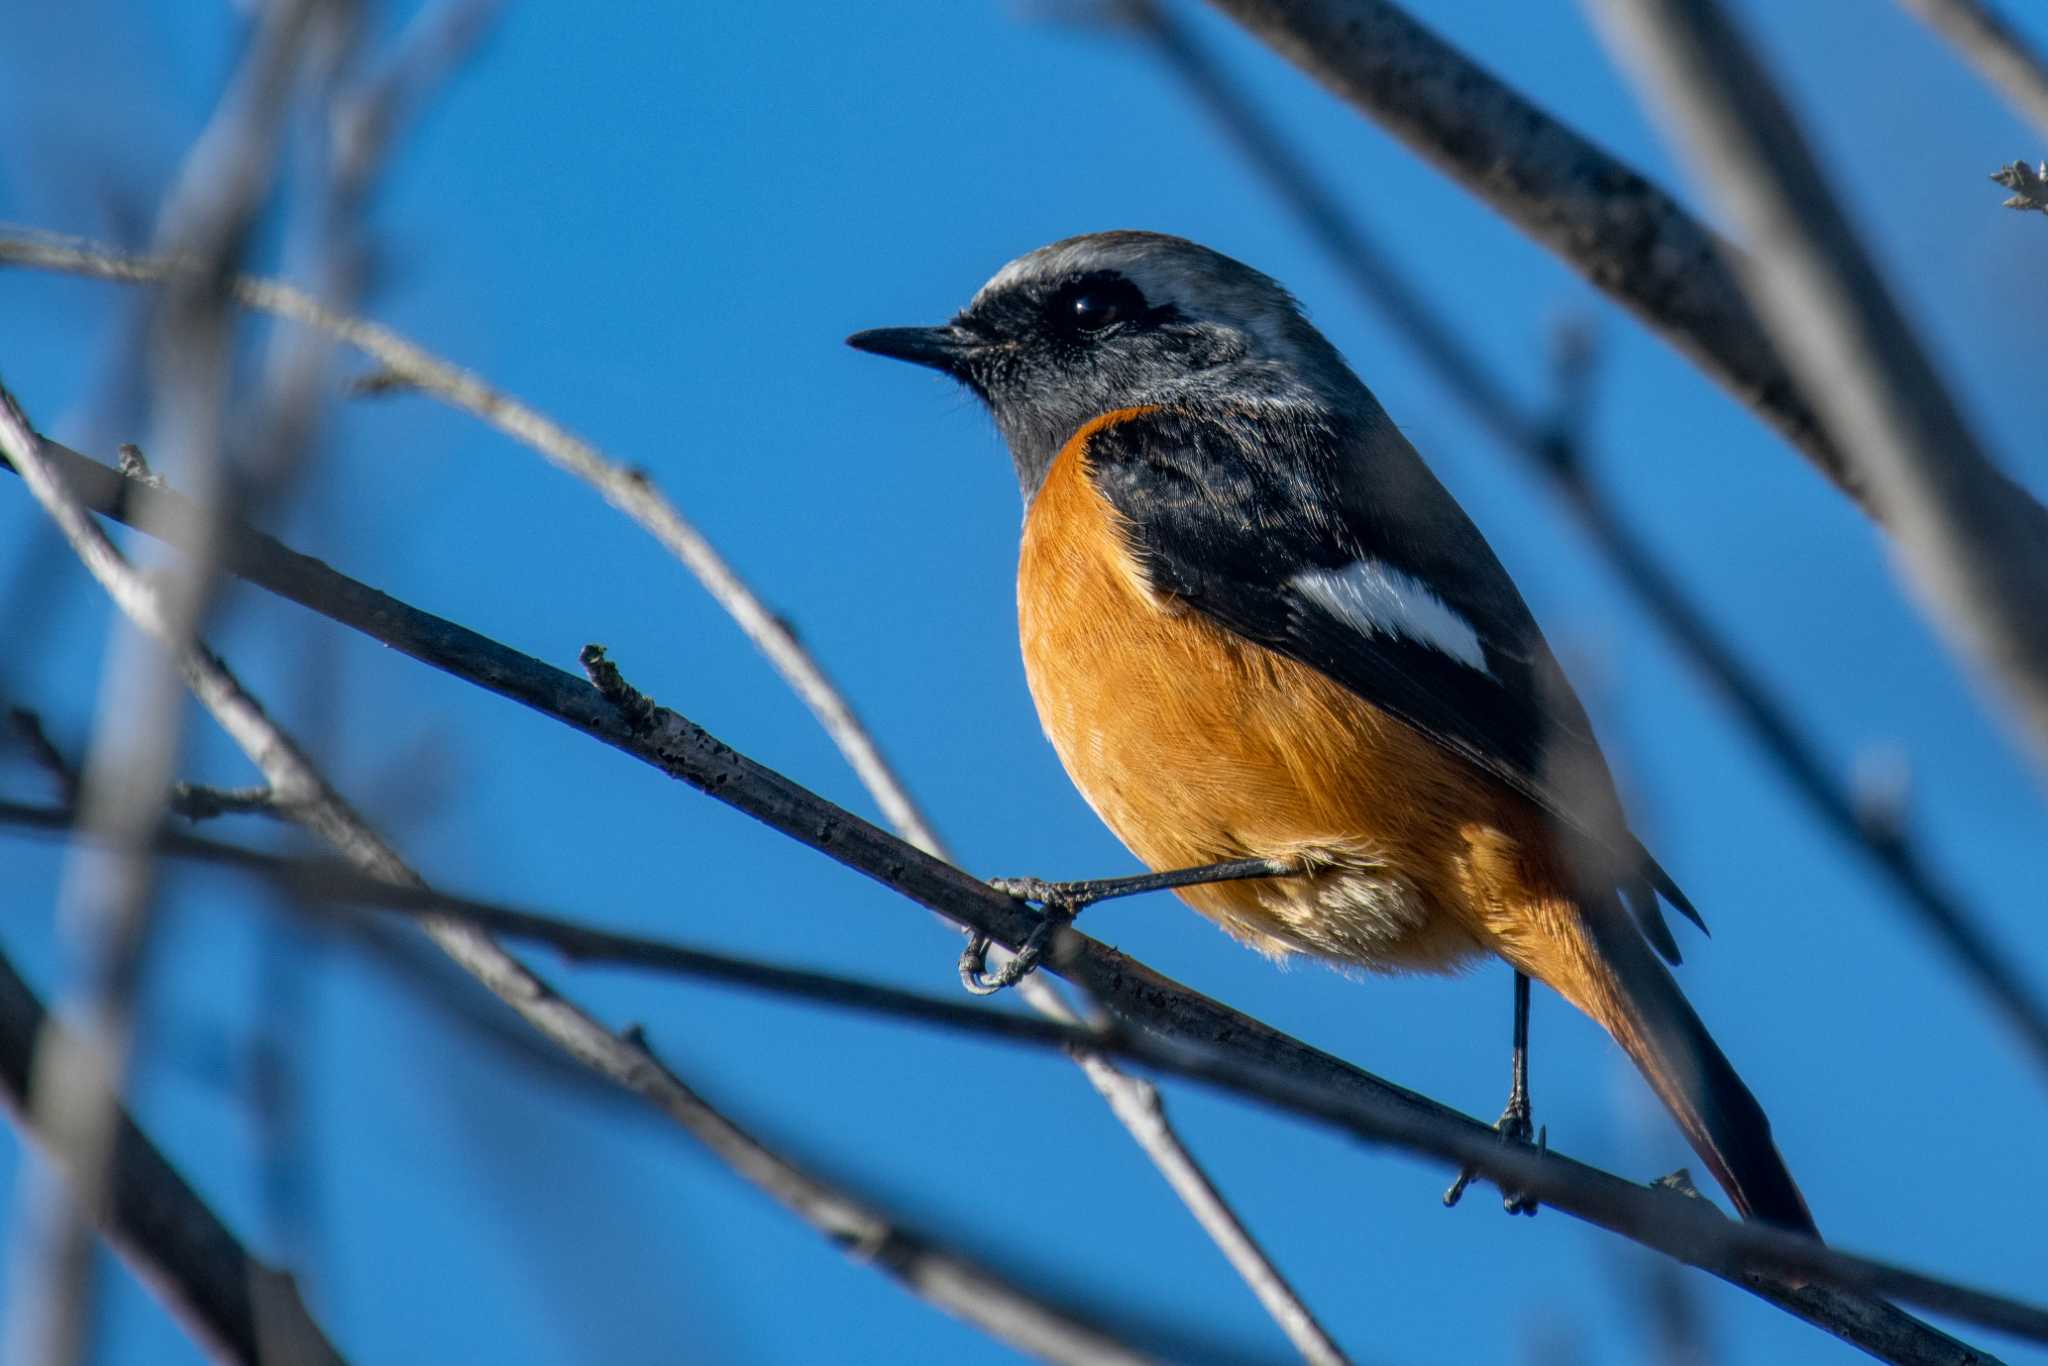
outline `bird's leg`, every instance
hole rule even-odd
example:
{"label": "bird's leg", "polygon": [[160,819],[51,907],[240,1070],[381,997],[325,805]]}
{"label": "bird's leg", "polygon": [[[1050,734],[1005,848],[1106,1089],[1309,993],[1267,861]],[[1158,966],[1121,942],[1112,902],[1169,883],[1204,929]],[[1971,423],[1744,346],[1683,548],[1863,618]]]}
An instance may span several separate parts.
{"label": "bird's leg", "polygon": [[1125,877],[1053,883],[1035,878],[991,878],[990,886],[1013,897],[1050,907],[1056,905],[1067,908],[1074,914],[1097,902],[1155,891],[1220,882],[1297,875],[1303,870],[1297,861],[1277,859],[1251,858],[1214,863],[1197,867]]}
{"label": "bird's leg", "polygon": [[1016,899],[1039,904],[1043,917],[1009,962],[992,974],[985,971],[989,942],[985,936],[973,936],[960,957],[959,970],[964,987],[976,995],[990,995],[1010,987],[1034,970],[1056,931],[1070,923],[1083,909],[1097,902],[1155,891],[1217,882],[1298,875],[1304,870],[1293,860],[1254,858],[1221,862],[1198,867],[1126,877],[1064,882],[1053,882],[1030,877],[990,879],[991,887]]}
{"label": "bird's leg", "polygon": [[[1534,1130],[1528,1084],[1528,1027],[1530,1004],[1530,979],[1518,969],[1514,976],[1514,1007],[1510,1094],[1507,1105],[1495,1127],[1504,1142],[1527,1144],[1534,1138],[1539,1149],[1547,1147],[1547,1131],[1540,1135]],[[1503,1193],[1503,1206],[1507,1213],[1533,1215],[1539,1206],[1523,1192]],[[1478,1172],[1473,1168],[1465,1167],[1442,1197],[1446,1206],[1455,1205]]]}

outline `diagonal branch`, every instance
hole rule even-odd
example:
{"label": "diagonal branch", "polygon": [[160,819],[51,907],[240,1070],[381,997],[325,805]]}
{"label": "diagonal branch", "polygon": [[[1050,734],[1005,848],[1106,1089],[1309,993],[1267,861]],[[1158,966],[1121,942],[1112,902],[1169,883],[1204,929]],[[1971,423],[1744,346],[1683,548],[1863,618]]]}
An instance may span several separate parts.
{"label": "diagonal branch", "polygon": [[[936,832],[839,689],[789,628],[643,473],[608,459],[596,447],[537,410],[378,324],[336,313],[287,284],[243,277],[232,286],[242,305],[302,324],[355,346],[381,365],[375,389],[412,388],[480,419],[588,483],[680,559],[811,711],[894,829],[917,848],[940,859],[951,860]],[[1087,1078],[1306,1360],[1319,1366],[1340,1366],[1346,1359],[1181,1141],[1152,1090],[1100,1060],[1079,1059]],[[179,273],[170,261],[130,255],[92,244],[40,236],[0,240],[0,260],[122,282],[161,283]],[[1051,985],[1032,976],[1020,984],[1025,1001],[1050,1020],[1074,1019]]]}
{"label": "diagonal branch", "polygon": [[[828,973],[780,966],[643,936],[615,933],[503,904],[377,881],[329,863],[284,858],[228,844],[173,834],[163,837],[162,849],[253,872],[310,899],[358,903],[420,916],[447,915],[495,935],[548,944],[576,963],[625,965],[1023,1045],[1077,1048],[1121,1058],[1333,1125],[1360,1137],[1429,1152],[1479,1148],[1466,1133],[1423,1133],[1380,1105],[1361,1102],[1319,1082],[1304,1082],[1279,1066],[1238,1060],[1225,1048],[1142,1032],[1112,1018],[1087,1027],[1046,1021]],[[2048,1310],[1832,1250],[1806,1239],[1768,1230],[1761,1247],[1791,1250],[1788,1264],[1838,1284],[1912,1285],[1922,1302],[1953,1313],[1998,1315],[2001,1325],[2028,1336],[2048,1336]],[[1670,1203],[1670,1195],[1633,1188],[1656,1204],[1661,1234],[1688,1250],[1674,1254],[1702,1266],[1716,1255],[1711,1244],[1734,1229],[1738,1241],[1758,1226],[1732,1223],[1696,1197]],[[0,821],[45,831],[74,828],[72,813],[0,802]],[[1542,1170],[1546,1155],[1527,1147],[1503,1148],[1495,1136],[1490,1145],[1526,1170]]]}
{"label": "diagonal branch", "polygon": [[1991,464],[1854,231],[1777,88],[1738,30],[1708,0],[1602,0],[1596,7],[1644,97],[1659,106],[1702,177],[1744,230],[1753,250],[1740,261],[1742,279],[1765,324],[1807,391],[1813,395],[1895,538],[1905,575],[1936,626],[2002,690],[2038,760],[2048,765],[2048,615],[2041,596],[2048,581],[2048,518]]}
{"label": "diagonal branch", "polygon": [[[1512,88],[1388,0],[1210,0],[1267,45],[1444,171],[1632,313],[1778,430],[1819,472],[1881,522],[1898,512],[1874,498],[1869,476],[1831,433],[1746,300],[1729,263],[1740,256],[1659,187]],[[2048,512],[2020,484],[1992,469],[1985,476],[2021,517],[2048,524]]]}
{"label": "diagonal branch", "polygon": [[1999,90],[2015,111],[2030,120],[2042,135],[2048,138],[2048,61],[2007,21],[1984,0],[1901,0],[1902,4],[1944,38],[1991,84]]}
{"label": "diagonal branch", "polygon": [[[666,1068],[639,1038],[614,1034],[482,933],[457,920],[428,916],[422,926],[440,947],[566,1052],[649,1102],[745,1177],[832,1239],[938,1306],[1028,1351],[1059,1361],[1124,1363],[1142,1359],[1106,1333],[1033,1297],[807,1172],[740,1129]],[[168,650],[193,693],[268,779],[280,802],[356,869],[380,881],[422,890],[424,883],[331,786],[289,735],[276,725],[214,655],[173,635],[155,587],[135,573],[42,453],[39,441],[10,394],[0,388],[0,453],[4,453],[122,613]]]}
{"label": "diagonal branch", "polygon": [[[341,1362],[342,1358],[307,1310],[290,1275],[257,1259],[245,1248],[124,1111],[119,1116],[99,1230],[141,1282],[149,1287],[187,1333],[217,1359],[243,1366],[283,1362],[306,1366]],[[50,1018],[46,1008],[5,958],[0,956],[0,1099],[24,1134],[41,1142],[45,1157],[60,1168],[72,1167],[76,1158],[50,1143],[51,1134],[34,1120],[28,1088],[32,1055]]]}
{"label": "diagonal branch", "polygon": [[[1311,1114],[1332,1100],[1372,1110],[1382,1140],[1472,1166],[1561,1210],[1708,1269],[1831,1333],[1888,1360],[1967,1363],[1985,1358],[1868,1294],[1917,1294],[1925,1281],[1879,1279],[1845,1291],[1811,1285],[1795,1292],[1745,1269],[1744,1256],[1787,1258],[1755,1264],[1811,1267],[1787,1255],[1785,1234],[1717,1219],[1716,1262],[1666,1224],[1673,1207],[1657,1193],[1551,1153],[1535,1154],[1504,1149],[1491,1127],[1365,1072],[1187,988],[1084,935],[1068,930],[1055,943],[1046,964],[1129,1021],[1212,1048],[1241,1066],[1265,1068],[1312,1093]],[[361,584],[261,533],[242,529],[223,543],[224,560],[249,581],[308,607],[430,665],[545,714],[701,790],[970,929],[1015,949],[1028,938],[1039,917],[1018,903],[736,753],[687,721],[642,699],[630,712],[606,700],[582,680]],[[146,499],[182,505],[180,495],[131,483],[115,471],[44,441],[41,450],[88,503],[112,515]],[[1974,1301],[1957,1313],[1986,1311],[1982,1321],[2048,1333],[2048,1318]],[[178,519],[159,508],[154,524],[174,527]]]}

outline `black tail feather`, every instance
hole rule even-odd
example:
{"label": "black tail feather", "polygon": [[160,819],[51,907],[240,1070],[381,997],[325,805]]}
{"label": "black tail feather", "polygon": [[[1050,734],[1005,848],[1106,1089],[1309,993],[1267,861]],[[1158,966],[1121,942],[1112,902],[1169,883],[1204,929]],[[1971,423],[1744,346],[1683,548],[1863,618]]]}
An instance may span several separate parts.
{"label": "black tail feather", "polygon": [[1614,999],[1604,1023],[1628,1052],[1744,1216],[1819,1237],[1811,1213],[1777,1149],[1765,1113],[1682,994],[1671,975],[1624,915],[1594,913],[1584,917],[1599,954],[1613,973]]}

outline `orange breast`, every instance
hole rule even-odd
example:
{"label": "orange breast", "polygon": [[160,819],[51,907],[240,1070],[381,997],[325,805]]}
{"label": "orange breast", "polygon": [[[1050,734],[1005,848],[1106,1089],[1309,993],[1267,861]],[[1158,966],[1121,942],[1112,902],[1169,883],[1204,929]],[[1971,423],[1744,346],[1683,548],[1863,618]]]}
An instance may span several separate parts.
{"label": "orange breast", "polygon": [[1116,516],[1087,475],[1086,442],[1096,431],[1147,410],[1108,413],[1076,434],[1053,465],[1027,516],[1020,559],[1019,610],[1023,661],[1043,726],[1074,783],[1113,832],[1149,867],[1164,870],[1244,857],[1298,857],[1313,876],[1187,888],[1182,897],[1241,938],[1270,953],[1306,952],[1376,968],[1447,968],[1528,921],[1531,901],[1553,887],[1540,817],[1526,802],[1312,668],[1237,637],[1183,604],[1153,593],[1128,548]]}

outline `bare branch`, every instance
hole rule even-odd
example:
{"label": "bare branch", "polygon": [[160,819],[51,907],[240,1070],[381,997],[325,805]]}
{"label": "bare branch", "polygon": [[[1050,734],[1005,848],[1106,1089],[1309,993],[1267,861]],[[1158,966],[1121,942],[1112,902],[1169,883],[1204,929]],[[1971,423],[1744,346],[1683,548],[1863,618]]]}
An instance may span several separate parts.
{"label": "bare branch", "polygon": [[1602,0],[1596,6],[1647,98],[1656,100],[1697,167],[1753,243],[1740,268],[1751,297],[1806,389],[1816,397],[1893,533],[1906,571],[1925,609],[1955,647],[2001,688],[2038,760],[2048,765],[2048,611],[2043,611],[2042,586],[2048,583],[2048,514],[2030,498],[2017,497],[1973,435],[1829,189],[1825,175],[1773,83],[1738,31],[1706,0]]}
{"label": "bare branch", "polygon": [[[234,286],[243,303],[346,341],[380,363],[380,368],[356,387],[359,394],[415,390],[476,416],[594,487],[683,561],[814,714],[891,826],[913,845],[936,857],[951,861],[940,839],[842,693],[778,615],[767,607],[715,549],[639,471],[619,464],[545,415],[380,325],[334,313],[286,284],[244,278]],[[1287,1297],[1286,1283],[1212,1182],[1184,1179],[1197,1166],[1143,1083],[1133,1082],[1110,1101],[1118,1117],[1151,1115],[1141,1128],[1125,1125],[1263,1303],[1271,1307]],[[171,265],[75,241],[38,237],[0,241],[0,260],[133,283],[158,283],[176,272]],[[1279,1308],[1275,1319],[1309,1360],[1321,1360],[1334,1347],[1307,1307],[1296,1300]],[[1019,985],[1028,1004],[1051,1020],[1074,1018],[1050,983],[1028,977]],[[1098,1060],[1087,1072],[1096,1089],[1118,1089],[1116,1069]]]}
{"label": "bare branch", "polygon": [[[1552,1184],[1571,1190],[1583,1174],[1630,1193],[1619,1202],[1631,1206],[1621,1231],[1693,1264],[1728,1275],[1730,1260],[1819,1276],[1836,1286],[1867,1285],[1903,1289],[1923,1304],[2048,1340],[2048,1310],[1836,1251],[1804,1238],[1725,1219],[1694,1192],[1681,1197],[1631,1184],[1534,1148],[1502,1145],[1491,1131],[1455,1115],[1450,1123],[1363,1097],[1268,1061],[1246,1061],[1229,1046],[1137,1031],[1113,1019],[1084,1027],[1039,1020],[826,973],[784,967],[641,936],[614,933],[497,903],[382,882],[330,864],[289,859],[174,833],[162,838],[162,848],[263,875],[308,898],[354,902],[421,916],[450,915],[489,933],[549,944],[575,962],[623,964],[1026,1045],[1087,1049],[1188,1078],[1333,1125],[1361,1137],[1428,1153],[1490,1151],[1499,1159],[1474,1163],[1509,1180],[1513,1171],[1546,1171]],[[49,831],[69,827],[69,813],[0,803],[0,821]],[[1762,1293],[1784,1293],[1752,1277],[1737,1280]],[[1923,1344],[1902,1355],[1925,1360]]]}
{"label": "bare branch", "polygon": [[1499,442],[1560,492],[1609,566],[1726,701],[1764,751],[1835,837],[1874,865],[1917,918],[1955,955],[1970,978],[2015,1029],[2043,1068],[2048,1068],[2048,1005],[2017,970],[1964,899],[1935,872],[1932,863],[1899,822],[1873,823],[1795,719],[1635,531],[1593,476],[1583,411],[1591,357],[1582,347],[1559,371],[1557,418],[1524,406],[1356,218],[1328,191],[1309,164],[1187,25],[1152,0],[1119,0],[1112,9],[1160,55],[1362,296],[1411,343],[1447,388]]}
{"label": "bare branch", "polygon": [[[1039,1300],[812,1175],[752,1138],[671,1073],[639,1039],[614,1034],[482,933],[458,921],[430,916],[422,925],[440,947],[570,1055],[653,1104],[731,1166],[830,1238],[935,1304],[997,1336],[1056,1361],[1134,1363],[1142,1358],[1096,1328]],[[294,815],[360,872],[397,886],[424,889],[423,882],[330,785],[287,733],[275,725],[214,655],[171,634],[163,605],[152,586],[135,574],[45,458],[39,441],[9,392],[0,387],[0,448],[125,616],[170,651],[193,693],[258,767]]]}
{"label": "bare branch", "polygon": [[[81,972],[55,1014],[66,1023],[38,1046],[28,1094],[37,1119],[68,1163],[68,1182],[27,1163],[20,1178],[14,1266],[4,1318],[9,1359],[65,1366],[88,1356],[97,1286],[93,1241],[112,1191],[138,999],[153,928],[156,881],[150,838],[162,811],[183,734],[183,690],[162,659],[117,617],[79,787],[80,807],[108,840],[90,859],[67,859],[59,901],[78,950]],[[155,448],[172,453],[210,518],[224,515],[226,429],[234,311],[225,291],[276,175],[282,118],[300,78],[305,40],[326,0],[280,0],[257,15],[246,54],[177,175],[158,216],[156,240],[167,253],[191,264],[157,299],[148,347]],[[183,570],[154,594],[162,637],[173,656],[195,637],[211,606],[217,584],[211,535],[203,535],[189,551]]]}
{"label": "bare branch", "polygon": [[[731,750],[681,717],[660,708],[621,710],[583,680],[361,584],[246,528],[222,544],[229,561],[245,578],[426,663],[554,718],[705,792],[970,929],[1014,949],[1027,939],[1039,918],[1020,904]],[[1325,1100],[1335,1096],[1385,1119],[1384,1140],[1474,1167],[1563,1211],[1703,1267],[1888,1361],[1981,1362],[1987,1358],[1863,1292],[1810,1286],[1796,1292],[1728,1263],[1692,1259],[1663,1220],[1671,1208],[1652,1192],[1560,1156],[1507,1150],[1491,1127],[1365,1072],[1201,995],[1074,930],[1056,939],[1046,965],[1135,1024],[1211,1047],[1240,1065],[1270,1068]],[[145,498],[180,505],[179,494],[129,487],[115,471],[45,441],[41,451],[93,507],[114,510]],[[1926,1283],[1909,1279],[1868,1283],[1872,1292],[1915,1295]],[[1994,1305],[1997,1326],[2048,1326]],[[1767,1230],[1730,1224],[1737,1237],[1783,1238]],[[1530,1179],[1531,1163],[1546,1172],[1540,1184]]]}
{"label": "bare branch", "polygon": [[47,735],[40,717],[35,711],[21,707],[12,707],[9,712],[9,719],[17,735],[35,763],[49,774],[58,791],[60,801],[68,808],[77,805],[79,793],[79,776],[75,767]]}
{"label": "bare branch", "polygon": [[[379,324],[335,313],[302,292],[280,282],[242,277],[233,286],[241,305],[326,332],[379,362],[381,374],[477,417],[596,488],[607,501],[641,525],[691,570],[818,718],[870,791],[880,794],[883,814],[921,846],[936,847],[937,837],[836,689],[778,616],[752,592],[696,528],[637,470],[606,459],[596,448],[545,415]],[[127,253],[69,239],[37,235],[0,239],[0,261],[124,283],[161,283],[181,273],[181,263]]]}
{"label": "bare branch", "polygon": [[[1648,179],[1549,114],[1387,0],[1211,0],[1276,51],[1443,170],[1628,309],[1773,426],[1829,480],[1882,522],[1896,511],[1873,500],[1866,473],[1831,436],[1748,304],[1729,266],[1739,255]],[[2038,502],[2019,484],[1991,470],[2003,498],[2047,520]]]}
{"label": "bare branch", "polygon": [[[186,1332],[218,1359],[250,1366],[311,1366],[343,1360],[307,1310],[290,1275],[253,1257],[123,1110],[119,1115],[107,1196],[97,1228],[137,1278],[155,1294]],[[0,956],[0,1093],[20,1132],[38,1142],[44,1159],[61,1168],[72,1168],[74,1159],[35,1118],[28,1093],[31,1058],[50,1016],[6,958]]]}
{"label": "bare branch", "polygon": [[1948,41],[1988,82],[2000,91],[2014,110],[2032,122],[2044,137],[2048,137],[2048,65],[2027,40],[1983,0],[1901,0],[1902,4]]}
{"label": "bare branch", "polygon": [[[278,814],[273,794],[267,786],[227,789],[181,782],[171,786],[165,805],[174,813],[195,821],[231,813]],[[33,761],[50,774],[66,807],[78,805],[79,778],[75,767],[48,736],[38,713],[27,708],[14,707],[9,710],[9,720]]]}
{"label": "bare branch", "polygon": [[1555,118],[1387,0],[1211,0],[1266,44],[1486,202],[1630,311],[1781,432],[1832,483],[1868,508],[1866,490],[1787,373],[1727,268],[1728,247],[1648,179]]}
{"label": "bare branch", "polygon": [[1118,1118],[1305,1360],[1318,1366],[1340,1366],[1350,1361],[1235,1213],[1206,1171],[1185,1147],[1166,1113],[1165,1102],[1151,1083],[1118,1070],[1099,1052],[1077,1048],[1076,1057],[1087,1076]]}
{"label": "bare branch", "polygon": [[378,69],[341,101],[329,132],[335,142],[336,183],[342,197],[358,197],[372,184],[408,118],[420,108],[426,96],[469,60],[486,38],[503,9],[502,0],[447,0],[419,8]]}

